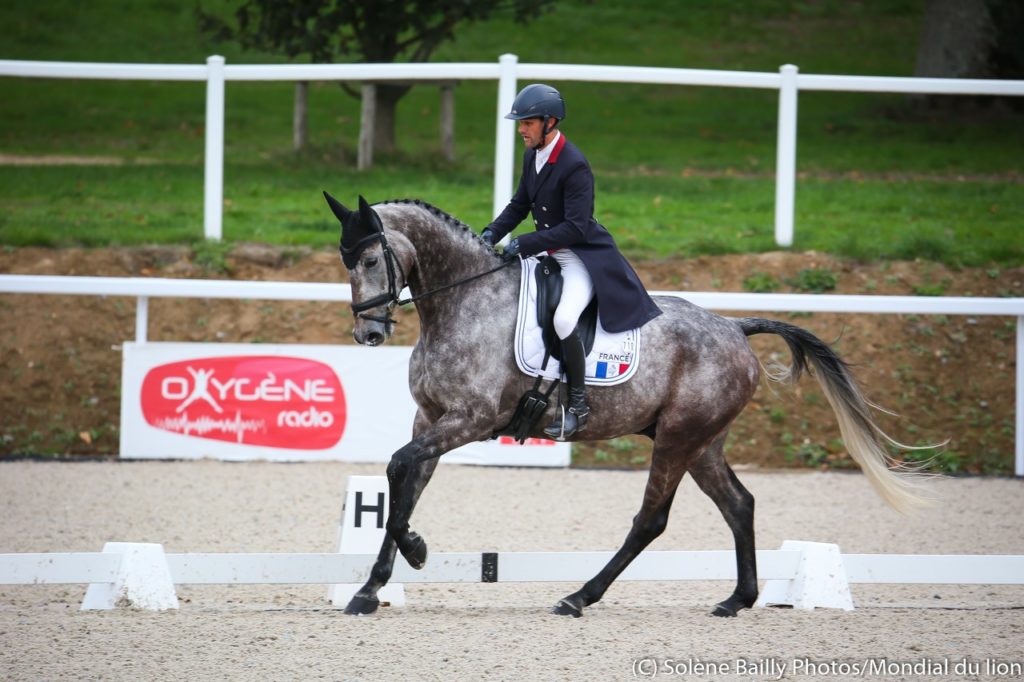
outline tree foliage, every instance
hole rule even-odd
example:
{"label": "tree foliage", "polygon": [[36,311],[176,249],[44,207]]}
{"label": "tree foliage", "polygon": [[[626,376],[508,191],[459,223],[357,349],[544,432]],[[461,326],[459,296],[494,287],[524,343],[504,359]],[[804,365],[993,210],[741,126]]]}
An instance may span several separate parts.
{"label": "tree foliage", "polygon": [[554,0],[247,0],[234,12],[234,22],[198,8],[197,15],[201,30],[221,40],[234,40],[246,48],[283,54],[292,59],[307,56],[315,63],[342,61],[386,62],[401,61],[426,62],[437,47],[454,36],[457,25],[489,19],[497,13],[510,13],[515,20],[525,24],[553,5]]}
{"label": "tree foliage", "polygon": [[[489,19],[499,13],[510,14],[517,22],[525,24],[550,8],[556,0],[245,0],[234,13],[233,20],[198,8],[196,14],[201,31],[220,41],[236,41],[244,48],[282,54],[293,60],[306,56],[314,63],[329,63],[343,61],[385,63],[399,61],[426,62],[439,45],[453,38],[457,25]],[[378,151],[392,151],[395,146],[395,112],[398,101],[410,90],[408,85],[382,84],[377,86],[373,146]],[[341,82],[348,94],[359,97],[358,92]]]}

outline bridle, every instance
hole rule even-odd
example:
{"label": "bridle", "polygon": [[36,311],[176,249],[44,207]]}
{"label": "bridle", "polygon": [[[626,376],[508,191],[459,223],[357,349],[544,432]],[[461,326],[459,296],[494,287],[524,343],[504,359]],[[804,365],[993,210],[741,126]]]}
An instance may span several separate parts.
{"label": "bridle", "polygon": [[[399,298],[400,291],[395,274],[396,267],[401,274],[403,284],[406,280],[406,276],[400,262],[394,255],[383,230],[380,230],[364,237],[355,243],[351,248],[346,248],[342,243],[339,248],[343,258],[347,255],[355,257],[374,241],[380,241],[384,257],[388,282],[388,290],[368,300],[358,303],[353,302],[351,308],[356,317],[388,325],[388,329],[398,322],[391,317],[391,313],[395,306],[403,303]],[[384,315],[367,315],[366,311],[381,306],[386,306]]]}
{"label": "bridle", "polygon": [[[356,318],[378,322],[386,325],[389,332],[391,327],[399,322],[390,315],[395,307],[412,303],[442,291],[462,285],[498,271],[518,261],[519,259],[504,261],[496,267],[456,281],[404,299],[399,298],[401,289],[396,278],[396,269],[401,275],[403,286],[407,281],[405,272],[390,246],[383,229],[360,239],[350,249],[341,244],[339,248],[343,257],[347,255],[356,257],[375,240],[381,243],[388,281],[387,291],[365,301],[352,304],[351,308]],[[381,306],[386,306],[384,315],[370,315],[365,312]]]}

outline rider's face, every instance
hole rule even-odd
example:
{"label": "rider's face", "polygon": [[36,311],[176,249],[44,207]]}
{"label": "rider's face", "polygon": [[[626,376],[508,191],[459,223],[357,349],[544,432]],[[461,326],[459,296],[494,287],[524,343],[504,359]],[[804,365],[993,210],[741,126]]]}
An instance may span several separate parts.
{"label": "rider's face", "polygon": [[[518,123],[518,133],[521,137],[528,148],[535,148],[541,144],[543,128],[543,120],[538,118],[522,119]],[[552,125],[556,120],[552,119]]]}

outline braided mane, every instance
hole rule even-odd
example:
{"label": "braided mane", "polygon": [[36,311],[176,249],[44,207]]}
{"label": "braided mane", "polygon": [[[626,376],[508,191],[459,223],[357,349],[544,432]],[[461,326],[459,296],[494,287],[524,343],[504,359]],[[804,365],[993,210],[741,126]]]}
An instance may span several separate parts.
{"label": "braided mane", "polygon": [[423,208],[435,216],[441,219],[444,223],[453,228],[459,228],[469,231],[473,231],[470,227],[458,219],[439,208],[427,202],[417,199],[404,198],[406,199],[391,199],[380,202],[380,204],[390,204],[413,205]]}
{"label": "braided mane", "polygon": [[424,209],[432,215],[440,220],[444,225],[453,230],[460,230],[473,236],[479,243],[487,248],[493,254],[497,257],[497,253],[481,239],[479,235],[468,225],[441,209],[427,202],[417,199],[404,198],[406,199],[391,199],[379,202],[380,205],[396,205],[415,206]]}

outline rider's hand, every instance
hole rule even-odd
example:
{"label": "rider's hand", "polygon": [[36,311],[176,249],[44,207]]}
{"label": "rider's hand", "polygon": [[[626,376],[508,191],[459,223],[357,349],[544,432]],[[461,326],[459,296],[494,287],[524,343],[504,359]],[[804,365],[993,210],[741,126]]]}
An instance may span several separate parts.
{"label": "rider's hand", "polygon": [[520,245],[517,237],[511,240],[505,248],[502,255],[503,259],[507,262],[512,260],[520,256]]}
{"label": "rider's hand", "polygon": [[483,241],[489,246],[493,248],[494,244],[494,232],[488,227],[483,230],[480,236]]}

